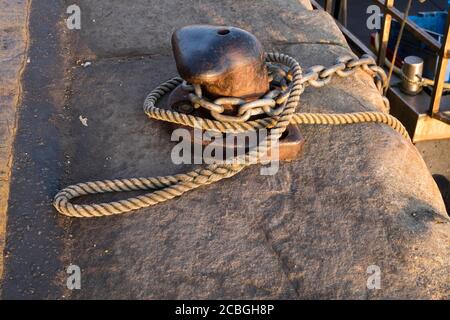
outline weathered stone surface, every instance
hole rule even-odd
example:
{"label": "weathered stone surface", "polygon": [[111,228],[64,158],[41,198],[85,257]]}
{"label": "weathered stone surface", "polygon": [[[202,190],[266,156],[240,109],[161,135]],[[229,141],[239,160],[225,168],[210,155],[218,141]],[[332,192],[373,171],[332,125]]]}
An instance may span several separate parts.
{"label": "weathered stone surface", "polygon": [[[300,127],[307,140],[304,156],[296,161],[282,164],[276,176],[260,176],[259,166],[253,166],[235,177],[192,192],[172,201],[132,214],[104,219],[72,220],[57,216],[48,201],[58,188],[76,182],[97,179],[174,174],[190,168],[173,165],[170,160],[170,132],[163,123],[148,120],[142,113],[141,105],[149,90],[176,73],[170,48],[159,41],[142,40],[139,30],[174,28],[179,24],[210,23],[220,14],[222,24],[232,24],[244,28],[252,24],[268,50],[278,50],[293,55],[305,67],[317,64],[329,65],[348,50],[332,21],[323,14],[307,10],[290,0],[269,7],[269,2],[201,1],[205,9],[201,14],[192,14],[192,6],[176,1],[161,2],[155,10],[148,10],[143,1],[136,1],[134,6],[113,1],[114,5],[85,0],[78,1],[90,19],[101,12],[105,19],[114,16],[109,25],[96,16],[96,25],[85,23],[83,33],[77,43],[82,48],[97,46],[90,52],[80,49],[76,54],[79,58],[88,57],[94,52],[100,57],[136,53],[136,57],[98,59],[88,68],[77,67],[71,75],[70,95],[62,105],[43,104],[40,110],[52,116],[38,118],[34,125],[38,130],[35,139],[46,141],[39,149],[25,139],[29,131],[28,118],[24,116],[25,131],[19,139],[15,169],[14,195],[11,203],[8,234],[8,257],[3,297],[10,297],[135,298],[428,298],[449,298],[450,225],[439,191],[415,147],[386,126],[372,124],[338,127],[318,126]],[[333,112],[379,110],[384,107],[369,76],[361,72],[349,79],[335,79],[326,89],[309,88],[303,95],[299,110]],[[52,224],[50,236],[32,251],[46,253],[45,261],[33,255],[24,255],[35,238],[17,230],[24,220],[28,224],[38,223],[40,229]],[[65,292],[65,279],[54,270],[62,272],[71,262],[82,267],[83,291]],[[22,203],[27,190],[20,187],[25,170],[39,170],[43,158],[47,169],[44,175],[31,175],[30,184],[47,187]],[[381,290],[367,290],[367,270],[371,264],[381,267]],[[23,276],[17,270],[28,268],[50,270],[50,275],[42,278]],[[296,18],[295,23],[274,23],[273,10]],[[181,21],[162,17],[175,9],[187,9]],[[51,289],[31,293],[27,286],[31,282]],[[126,30],[127,40],[119,39],[118,30]],[[140,15],[145,11],[157,20],[143,19]],[[80,123],[79,115],[88,118],[87,128]],[[105,197],[93,197],[86,201],[105,200]],[[65,163],[52,167],[57,160]],[[122,26],[112,26],[113,19]],[[156,40],[162,34],[152,33]]]}
{"label": "weathered stone surface", "polygon": [[100,5],[94,0],[81,0],[77,1],[68,1],[67,4],[77,3],[80,7],[82,12],[82,27],[80,31],[82,40],[78,44],[78,49],[83,56],[89,51],[96,57],[113,57],[131,55],[157,55],[171,50],[170,36],[178,28],[191,24],[236,25],[254,34],[262,43],[266,47],[273,44],[305,42],[312,43],[334,43],[340,45],[345,45],[345,39],[331,20],[326,18],[327,14],[323,12],[305,10],[312,9],[308,0],[264,0],[256,1],[252,0],[238,1],[233,0],[219,1],[213,1],[193,0],[188,2],[181,0],[166,1],[162,0],[135,0],[132,5],[128,5],[122,10],[124,5],[123,1],[115,0],[109,1],[107,6]]}
{"label": "weathered stone surface", "polygon": [[[0,252],[3,252],[6,221],[6,215],[7,203],[9,195],[9,181],[11,161],[11,150],[16,124],[15,116],[16,106],[18,102],[21,88],[20,83],[21,72],[24,62],[27,44],[27,29],[28,1],[24,0],[20,0],[12,2],[8,0],[0,0],[0,106]],[[0,256],[0,279],[1,279],[3,268],[3,253]]]}

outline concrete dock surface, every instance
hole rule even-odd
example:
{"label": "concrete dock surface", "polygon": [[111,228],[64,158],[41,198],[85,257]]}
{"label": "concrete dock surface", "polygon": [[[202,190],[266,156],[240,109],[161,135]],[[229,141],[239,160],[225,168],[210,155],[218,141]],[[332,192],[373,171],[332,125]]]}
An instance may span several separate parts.
{"label": "concrete dock surface", "polygon": [[[419,151],[389,127],[378,124],[347,126],[299,126],[307,144],[301,159],[282,164],[276,176],[261,176],[259,166],[252,166],[234,177],[191,192],[169,202],[121,216],[95,219],[71,219],[59,215],[52,206],[53,196],[62,188],[73,183],[105,179],[176,174],[197,167],[175,165],[170,161],[171,131],[164,123],[150,120],[142,113],[142,103],[151,89],[177,74],[171,50],[170,37],[175,28],[191,24],[234,25],[250,31],[260,39],[266,51],[278,51],[294,56],[304,69],[317,64],[329,66],[340,56],[351,53],[344,38],[330,16],[323,12],[312,10],[308,0],[217,1],[209,0],[138,0],[132,1],[59,0],[17,1],[17,25],[13,35],[18,38],[17,59],[11,65],[11,73],[1,79],[22,79],[13,83],[8,102],[12,107],[13,130],[4,135],[12,152],[12,160],[2,161],[9,192],[8,203],[0,218],[0,235],[5,241],[1,295],[3,299],[415,299],[450,299],[450,222],[441,193]],[[384,105],[371,77],[359,70],[354,76],[344,79],[336,78],[325,88],[308,88],[301,98],[299,110],[309,112],[382,111]],[[81,290],[70,290],[67,286],[67,269],[71,264],[81,267]],[[81,10],[81,30],[67,28],[67,8],[75,3]],[[381,289],[373,290],[366,286],[371,265],[381,269]],[[80,201],[109,201],[123,195],[91,196]],[[0,8],[13,2],[0,0]],[[0,91],[3,114],[4,91]]]}

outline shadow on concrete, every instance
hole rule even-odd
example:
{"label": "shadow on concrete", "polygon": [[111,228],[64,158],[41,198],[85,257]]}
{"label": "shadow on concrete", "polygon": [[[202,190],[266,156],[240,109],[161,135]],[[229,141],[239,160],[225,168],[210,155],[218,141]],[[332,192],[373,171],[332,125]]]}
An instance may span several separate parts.
{"label": "shadow on concrete", "polygon": [[435,180],[442,194],[443,198],[443,199],[446,205],[447,214],[449,214],[450,216],[450,181],[445,176],[437,174],[434,174],[433,177]]}

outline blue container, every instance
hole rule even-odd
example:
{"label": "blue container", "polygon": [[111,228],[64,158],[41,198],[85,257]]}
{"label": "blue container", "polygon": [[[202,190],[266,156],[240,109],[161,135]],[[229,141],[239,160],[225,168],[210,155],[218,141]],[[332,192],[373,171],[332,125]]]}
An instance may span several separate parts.
{"label": "blue container", "polygon": [[[429,78],[434,79],[438,63],[438,54],[429,49],[425,44],[415,37],[405,28],[398,54],[402,59],[408,56],[412,55],[421,57],[424,61],[424,69],[423,76]],[[445,31],[446,22],[448,14],[447,11],[437,11],[435,12],[422,12],[415,16],[409,16],[409,19],[415,23],[442,44]],[[397,39],[400,27],[400,22],[393,21],[392,25],[390,41],[388,47],[392,50],[394,49],[396,40]],[[445,81],[450,83],[450,63],[446,71]]]}

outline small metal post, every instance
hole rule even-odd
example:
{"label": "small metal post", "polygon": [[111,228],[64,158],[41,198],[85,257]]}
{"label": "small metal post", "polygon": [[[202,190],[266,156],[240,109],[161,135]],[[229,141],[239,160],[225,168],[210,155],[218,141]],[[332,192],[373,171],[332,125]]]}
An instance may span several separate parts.
{"label": "small metal post", "polygon": [[435,114],[439,112],[441,99],[445,80],[445,75],[447,68],[449,55],[448,54],[450,47],[449,26],[450,28],[450,10],[447,10],[448,15],[446,24],[444,37],[439,54],[439,61],[436,75],[434,80],[435,82],[431,101],[430,110],[431,115]]}
{"label": "small metal post", "polygon": [[402,67],[402,71],[404,75],[404,79],[402,79],[401,88],[402,91],[410,95],[416,95],[422,91],[422,87],[419,80],[422,76],[423,71],[424,61],[422,58],[415,56],[409,56],[404,59],[404,63]]}
{"label": "small metal post", "polygon": [[378,54],[378,65],[383,66],[384,66],[390,33],[392,20],[392,17],[388,9],[392,8],[394,5],[394,0],[385,0],[384,9],[384,22],[381,34],[380,44],[380,48]]}

